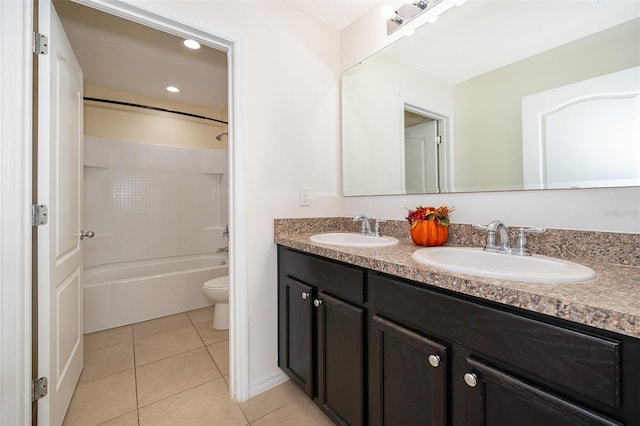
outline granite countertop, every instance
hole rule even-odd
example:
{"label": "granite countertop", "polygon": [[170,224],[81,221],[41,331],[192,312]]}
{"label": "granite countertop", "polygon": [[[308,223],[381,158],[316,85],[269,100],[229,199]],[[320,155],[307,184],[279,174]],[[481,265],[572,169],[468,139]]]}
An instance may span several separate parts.
{"label": "granite countertop", "polygon": [[591,259],[571,259],[593,269],[597,274],[596,278],[588,282],[554,284],[530,283],[480,277],[444,271],[418,263],[410,257],[418,247],[408,238],[399,238],[399,245],[379,248],[358,248],[331,246],[312,243],[309,238],[313,233],[275,233],[275,243],[302,251],[418,282],[472,296],[544,314],[634,337],[640,339],[640,267],[596,261]]}

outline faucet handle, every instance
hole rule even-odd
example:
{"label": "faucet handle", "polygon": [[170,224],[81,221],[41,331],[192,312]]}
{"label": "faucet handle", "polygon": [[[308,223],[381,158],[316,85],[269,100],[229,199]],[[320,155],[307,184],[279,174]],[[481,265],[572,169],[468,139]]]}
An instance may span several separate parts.
{"label": "faucet handle", "polygon": [[379,228],[380,223],[384,223],[388,221],[387,220],[377,219],[375,219],[374,231],[374,235],[378,237],[382,236],[381,235],[380,230],[380,226]]}
{"label": "faucet handle", "polygon": [[538,234],[546,232],[547,229],[543,227],[533,227],[529,228],[518,228],[519,234],[520,232],[529,233],[538,233]]}
{"label": "faucet handle", "polygon": [[546,232],[546,228],[538,227],[527,228],[519,227],[518,230],[518,234],[516,242],[516,246],[512,253],[523,256],[531,256],[531,254],[527,247],[526,233],[535,233],[540,234]]}
{"label": "faucet handle", "polygon": [[488,230],[488,226],[486,225],[477,224],[473,224],[472,227],[473,229],[484,230]]}

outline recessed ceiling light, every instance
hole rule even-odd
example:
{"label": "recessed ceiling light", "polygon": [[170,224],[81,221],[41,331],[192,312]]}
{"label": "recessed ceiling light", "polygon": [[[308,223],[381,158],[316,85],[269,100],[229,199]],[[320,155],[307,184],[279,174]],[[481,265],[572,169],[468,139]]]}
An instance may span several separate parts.
{"label": "recessed ceiling light", "polygon": [[178,93],[179,91],[179,89],[177,87],[173,86],[168,86],[167,85],[166,90],[173,93]]}
{"label": "recessed ceiling light", "polygon": [[202,46],[197,41],[190,39],[186,39],[188,40],[184,40],[183,44],[187,47],[191,49],[198,49]]}

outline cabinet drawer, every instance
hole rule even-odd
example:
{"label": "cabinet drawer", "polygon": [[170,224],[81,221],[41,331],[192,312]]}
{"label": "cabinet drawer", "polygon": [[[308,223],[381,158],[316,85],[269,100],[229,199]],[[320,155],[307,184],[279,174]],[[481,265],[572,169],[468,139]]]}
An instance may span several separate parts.
{"label": "cabinet drawer", "polygon": [[280,266],[285,274],[296,278],[299,280],[315,286],[337,296],[361,303],[364,303],[364,288],[363,283],[364,271],[362,270],[325,260],[287,249],[282,248],[280,252]]}
{"label": "cabinet drawer", "polygon": [[372,273],[369,280],[369,299],[372,307],[393,316],[433,335],[450,341],[454,341],[482,355],[516,368],[526,377],[544,382],[565,393],[577,394],[615,408],[620,408],[620,342],[591,335],[453,297]]}

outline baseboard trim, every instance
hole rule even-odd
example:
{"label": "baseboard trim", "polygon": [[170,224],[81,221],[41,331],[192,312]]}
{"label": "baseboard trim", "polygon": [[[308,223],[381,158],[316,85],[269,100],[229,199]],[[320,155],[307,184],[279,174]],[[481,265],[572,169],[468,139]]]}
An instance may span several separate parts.
{"label": "baseboard trim", "polygon": [[285,373],[278,369],[277,371],[270,375],[262,378],[256,381],[251,382],[249,386],[249,396],[250,398],[255,396],[289,380],[288,376]]}

